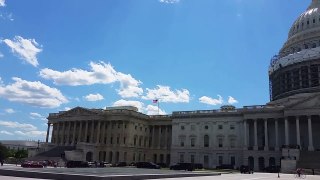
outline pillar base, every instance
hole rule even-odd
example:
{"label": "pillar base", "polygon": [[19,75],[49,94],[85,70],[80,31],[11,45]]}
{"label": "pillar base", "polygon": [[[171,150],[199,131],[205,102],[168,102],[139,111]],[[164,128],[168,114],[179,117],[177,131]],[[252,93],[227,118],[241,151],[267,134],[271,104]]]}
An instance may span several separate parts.
{"label": "pillar base", "polygon": [[308,149],[308,151],[314,151],[314,147],[313,146],[309,146]]}

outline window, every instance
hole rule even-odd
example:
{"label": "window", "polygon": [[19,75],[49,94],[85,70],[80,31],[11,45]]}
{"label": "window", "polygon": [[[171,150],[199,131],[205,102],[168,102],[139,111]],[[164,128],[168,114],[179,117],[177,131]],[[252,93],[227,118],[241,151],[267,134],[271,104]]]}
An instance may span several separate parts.
{"label": "window", "polygon": [[193,138],[195,137],[191,138],[191,147],[195,147],[195,138]]}
{"label": "window", "polygon": [[184,130],[186,128],[183,126],[181,126],[181,130]]}
{"label": "window", "polygon": [[221,165],[223,164],[223,156],[220,156],[218,157],[219,165]]}
{"label": "window", "polygon": [[140,127],[140,131],[142,131],[142,127]]}
{"label": "window", "polygon": [[184,154],[180,154],[180,163],[184,163]]}
{"label": "window", "polygon": [[119,138],[118,136],[117,138],[117,144],[119,144],[120,143]]}
{"label": "window", "polygon": [[230,139],[230,146],[231,148],[235,148],[235,139]]}
{"label": "window", "polygon": [[207,131],[209,127],[208,126],[207,124],[205,127],[205,128]]}
{"label": "window", "polygon": [[191,125],[191,129],[192,131],[195,130],[195,125]]}
{"label": "window", "polygon": [[123,142],[125,145],[126,143],[126,137],[124,137]]}
{"label": "window", "polygon": [[317,22],[315,21],[317,20],[313,19],[313,23]]}
{"label": "window", "polygon": [[182,139],[180,142],[180,146],[183,147],[184,147],[184,141]]}
{"label": "window", "polygon": [[307,44],[304,44],[305,49],[308,49],[309,48]]}
{"label": "window", "polygon": [[147,132],[147,128],[145,128],[145,132]]}
{"label": "window", "polygon": [[142,142],[142,138],[140,136],[139,141],[139,145],[141,148]]}
{"label": "window", "polygon": [[313,43],[312,48],[316,48],[316,43]]}
{"label": "window", "polygon": [[204,147],[209,147],[209,137],[210,136],[206,135],[204,137]]}
{"label": "window", "polygon": [[234,125],[230,125],[230,129],[233,130],[235,129],[235,126]]}
{"label": "window", "polygon": [[195,161],[195,155],[191,155],[190,157],[191,163],[194,163]]}
{"label": "window", "polygon": [[136,142],[137,138],[135,136],[134,138],[134,146],[136,146]]}
{"label": "window", "polygon": [[118,129],[120,129],[120,124],[118,124]]}
{"label": "window", "polygon": [[223,140],[224,139],[220,138],[219,137],[218,142],[219,147],[223,147]]}
{"label": "window", "polygon": [[110,144],[113,144],[113,137],[111,137],[110,140]]}
{"label": "window", "polygon": [[135,130],[137,130],[137,126],[135,126]]}
{"label": "window", "polygon": [[231,158],[231,165],[233,165],[234,167],[235,163],[235,157],[233,155]]}
{"label": "window", "polygon": [[124,126],[125,130],[127,127],[126,123]]}
{"label": "window", "polygon": [[223,129],[223,125],[218,125],[218,129],[221,130]]}

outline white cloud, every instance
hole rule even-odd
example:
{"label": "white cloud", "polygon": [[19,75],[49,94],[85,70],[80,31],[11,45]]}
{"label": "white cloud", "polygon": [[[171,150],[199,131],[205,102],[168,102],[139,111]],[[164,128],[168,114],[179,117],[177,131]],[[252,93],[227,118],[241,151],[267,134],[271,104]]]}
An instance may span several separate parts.
{"label": "white cloud", "polygon": [[118,94],[123,98],[135,97],[139,97],[143,92],[143,89],[139,87],[142,82],[135,79],[129,74],[124,74],[120,72],[118,73],[117,74],[117,78],[120,83],[120,89],[118,90]]}
{"label": "white cloud", "polygon": [[210,98],[212,97],[203,96],[200,98],[199,99],[200,102],[205,104],[214,105],[219,105],[223,104],[224,101],[223,100],[222,96],[218,95],[218,99]]}
{"label": "white cloud", "polygon": [[100,101],[104,99],[104,98],[101,94],[97,93],[99,94],[90,94],[84,97],[87,101]]}
{"label": "white cloud", "polygon": [[0,0],[0,7],[4,7],[6,4],[5,5],[5,0]]}
{"label": "white cloud", "polygon": [[234,98],[230,96],[229,95],[228,102],[230,104],[235,104],[239,102]]}
{"label": "white cloud", "polygon": [[17,102],[19,102],[27,104],[34,106],[48,108],[54,108],[59,107],[61,104],[69,102],[68,101],[57,88],[52,88],[38,81],[34,82],[32,82],[20,79],[21,78],[13,77],[15,78],[11,78],[15,81],[13,84],[7,85],[6,86],[2,85],[0,87],[0,97],[4,98],[10,101]]}
{"label": "white cloud", "polygon": [[15,131],[14,133],[21,136],[34,137],[45,137],[46,135],[46,131],[40,131],[37,130],[33,131],[24,131],[26,132],[20,131]]}
{"label": "white cloud", "polygon": [[131,101],[120,99],[122,100],[119,100],[113,103],[113,106],[117,107],[118,106],[133,106],[138,108],[140,112],[143,111],[144,104],[142,102],[138,101]]}
{"label": "white cloud", "polygon": [[15,112],[12,108],[8,108],[4,110],[6,111],[4,112],[11,114],[15,113]]}
{"label": "white cloud", "polygon": [[146,109],[146,113],[149,115],[163,115],[167,114],[165,111],[159,108],[159,112],[158,110],[158,106],[148,105]]}
{"label": "white cloud", "polygon": [[0,126],[3,126],[9,128],[17,128],[22,129],[26,131],[33,131],[37,130],[37,128],[31,124],[19,123],[20,122],[6,121],[0,121]]}
{"label": "white cloud", "polygon": [[71,110],[73,108],[67,107],[65,107],[64,110],[67,111]]}
{"label": "white cloud", "polygon": [[157,88],[153,89],[146,89],[147,91],[147,95],[142,97],[143,99],[150,100],[159,99],[161,103],[162,102],[182,103],[188,103],[190,100],[190,95],[189,91],[185,89],[172,91],[171,90],[169,86],[164,86],[158,85]]}
{"label": "white cloud", "polygon": [[0,51],[0,58],[3,58],[4,56]]}
{"label": "white cloud", "polygon": [[159,0],[159,2],[164,3],[171,4],[178,3],[181,1],[179,0]]}
{"label": "white cloud", "polygon": [[143,93],[143,89],[139,87],[142,82],[135,79],[129,74],[125,74],[117,71],[112,67],[110,63],[108,64],[101,62],[98,63],[90,62],[90,66],[91,70],[89,71],[75,68],[67,71],[61,72],[57,71],[47,68],[41,70],[39,75],[43,78],[53,80],[55,84],[60,85],[78,86],[82,85],[105,84],[109,84],[117,82],[121,83],[120,84],[120,89],[117,90],[119,95],[124,98],[134,97],[138,97]]}
{"label": "white cloud", "polygon": [[8,39],[4,39],[3,42],[10,47],[13,53],[17,55],[28,63],[36,67],[39,65],[36,55],[42,51],[42,50],[43,49],[39,48],[39,44],[34,40],[36,39],[25,39],[20,36],[14,36],[16,37],[12,40]]}
{"label": "white cloud", "polygon": [[47,120],[45,117],[38,113],[32,112],[30,114],[30,118],[33,119],[39,119],[45,121]]}
{"label": "white cloud", "polygon": [[4,131],[0,131],[0,134],[13,135],[13,133],[3,130]]}

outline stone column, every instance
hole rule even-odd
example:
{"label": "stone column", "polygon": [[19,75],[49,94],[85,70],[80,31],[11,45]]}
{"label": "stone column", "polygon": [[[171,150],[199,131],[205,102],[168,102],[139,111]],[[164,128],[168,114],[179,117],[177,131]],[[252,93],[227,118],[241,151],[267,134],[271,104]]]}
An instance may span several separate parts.
{"label": "stone column", "polygon": [[289,127],[288,121],[288,117],[285,117],[285,145],[289,145],[289,128],[288,125]]}
{"label": "stone column", "polygon": [[91,127],[90,138],[90,142],[88,143],[94,143],[94,129],[95,121],[91,121]]}
{"label": "stone column", "polygon": [[160,124],[159,128],[158,137],[158,146],[159,150],[161,147],[161,129],[162,129]]}
{"label": "stone column", "polygon": [[125,127],[125,121],[123,121],[122,128],[122,138],[120,139],[120,143],[121,145],[121,140],[122,142],[125,147],[124,138],[126,138]]}
{"label": "stone column", "polygon": [[153,126],[152,130],[153,128],[152,133],[152,147],[155,148],[155,126]]}
{"label": "stone column", "polygon": [[87,142],[88,130],[88,126],[89,122],[87,121],[86,120],[86,124],[85,135],[84,142],[88,143]]}
{"label": "stone column", "polygon": [[296,119],[296,132],[297,142],[297,146],[298,144],[300,149],[301,147],[300,132],[300,126],[299,117],[295,117]]}
{"label": "stone column", "polygon": [[257,119],[254,119],[254,150],[258,150],[258,144],[257,129]]}
{"label": "stone column", "polygon": [[247,135],[247,120],[245,119],[243,123],[244,127],[244,145],[243,149],[246,150],[248,150]]}
{"label": "stone column", "polygon": [[100,133],[101,125],[101,121],[98,121],[97,133],[96,138],[96,144],[100,144]]}
{"label": "stone column", "polygon": [[169,148],[168,147],[168,126],[165,126],[165,149]]}
{"label": "stone column", "polygon": [[57,129],[55,135],[56,138],[54,143],[57,145],[59,145],[59,139],[60,127],[60,123],[58,123],[60,122],[56,123]]}
{"label": "stone column", "polygon": [[264,150],[267,151],[269,150],[268,135],[268,122],[266,118],[264,121],[264,129],[265,139],[265,143]]}
{"label": "stone column", "polygon": [[308,150],[310,151],[314,151],[313,140],[312,125],[312,121],[311,116],[307,116],[308,120],[308,128],[309,142]]}
{"label": "stone column", "polygon": [[106,144],[105,140],[106,134],[106,126],[107,122],[105,120],[102,127],[103,127],[103,139],[102,137],[103,144]]}
{"label": "stone column", "polygon": [[78,122],[80,123],[80,125],[78,133],[79,133],[78,136],[78,140],[76,141],[81,142],[82,142],[82,137],[81,139],[82,135],[82,121]]}
{"label": "stone column", "polygon": [[72,145],[75,145],[75,141],[76,137],[75,139],[76,134],[77,122],[78,121],[74,121],[73,124],[73,132],[72,141]]}
{"label": "stone column", "polygon": [[50,128],[51,124],[50,123],[46,123],[48,124],[46,138],[46,143],[48,143],[49,136]]}
{"label": "stone column", "polygon": [[68,130],[67,134],[68,132],[67,137],[67,145],[71,144],[70,143],[70,135],[71,131],[70,133],[71,129],[71,121],[69,121],[68,124],[69,124],[68,126]]}
{"label": "stone column", "polygon": [[65,130],[66,122],[62,122],[63,126],[62,135],[62,144],[64,147],[65,143]]}
{"label": "stone column", "polygon": [[278,119],[275,119],[275,150],[278,151],[279,149],[279,144],[278,129]]}

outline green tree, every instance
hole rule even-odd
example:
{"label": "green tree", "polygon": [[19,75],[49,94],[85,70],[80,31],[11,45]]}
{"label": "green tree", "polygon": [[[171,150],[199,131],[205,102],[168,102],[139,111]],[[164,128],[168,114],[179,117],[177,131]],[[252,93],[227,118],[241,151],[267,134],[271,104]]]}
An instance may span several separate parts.
{"label": "green tree", "polygon": [[8,154],[8,149],[3,145],[0,143],[0,161],[2,161],[7,158],[9,153]]}

